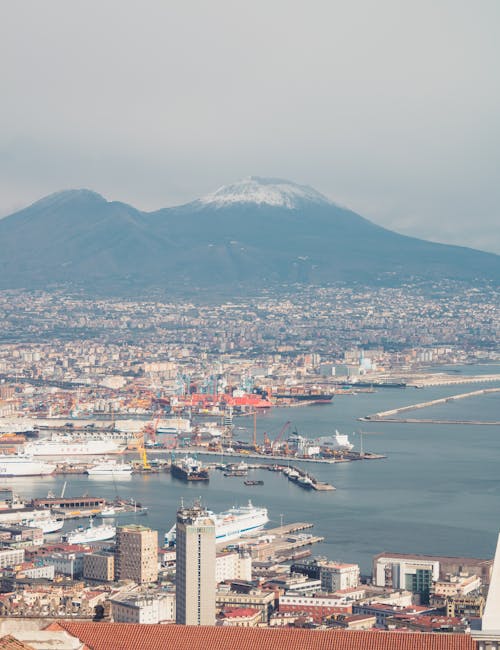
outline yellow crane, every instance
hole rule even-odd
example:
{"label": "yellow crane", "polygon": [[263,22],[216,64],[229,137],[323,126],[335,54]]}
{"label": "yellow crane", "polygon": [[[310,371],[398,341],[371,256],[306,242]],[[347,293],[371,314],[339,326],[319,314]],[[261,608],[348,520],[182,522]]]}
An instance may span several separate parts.
{"label": "yellow crane", "polygon": [[136,443],[139,454],[142,464],[142,468],[145,472],[151,470],[151,466],[148,460],[145,445],[145,430],[143,429],[136,434]]}

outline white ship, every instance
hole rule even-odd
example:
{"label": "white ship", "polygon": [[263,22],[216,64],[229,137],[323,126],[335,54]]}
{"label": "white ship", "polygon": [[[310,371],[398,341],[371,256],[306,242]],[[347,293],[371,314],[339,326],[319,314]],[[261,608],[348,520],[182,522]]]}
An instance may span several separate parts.
{"label": "white ship", "polygon": [[56,468],[55,464],[37,460],[33,458],[33,455],[25,453],[18,453],[16,454],[0,454],[0,476],[10,477],[23,476],[39,476],[52,474]]}
{"label": "white ship", "polygon": [[70,436],[56,436],[49,439],[42,439],[27,443],[24,446],[25,452],[35,456],[60,456],[69,457],[77,455],[98,455],[118,453],[122,452],[126,446],[118,440],[101,437],[86,438],[80,440]]}
{"label": "white ship", "polygon": [[47,513],[47,517],[27,520],[24,524],[29,527],[38,528],[42,530],[44,534],[48,534],[56,532],[62,529],[64,524],[64,519],[58,519]]}
{"label": "white ship", "polygon": [[334,435],[330,436],[320,437],[317,441],[321,446],[323,448],[327,448],[333,450],[339,450],[348,451],[352,450],[354,445],[349,441],[348,435],[339,433],[336,429]]}
{"label": "white ship", "polygon": [[[261,507],[255,507],[249,500],[248,505],[239,507],[233,507],[219,514],[208,511],[209,517],[213,519],[215,523],[216,543],[225,542],[237,539],[248,533],[257,531],[262,529],[269,521],[267,508]],[[174,546],[176,538],[176,524],[165,535],[165,544]]]}
{"label": "white ship", "polygon": [[109,459],[88,468],[86,473],[90,476],[111,476],[116,478],[121,477],[127,477],[132,474],[133,468],[131,464],[127,463],[118,463],[114,460]]}
{"label": "white ship", "polygon": [[70,532],[63,536],[64,541],[69,544],[83,544],[112,539],[116,534],[116,527],[109,524],[103,524],[99,526],[95,526],[94,527],[92,517],[89,522],[89,526],[86,528],[80,527]]}

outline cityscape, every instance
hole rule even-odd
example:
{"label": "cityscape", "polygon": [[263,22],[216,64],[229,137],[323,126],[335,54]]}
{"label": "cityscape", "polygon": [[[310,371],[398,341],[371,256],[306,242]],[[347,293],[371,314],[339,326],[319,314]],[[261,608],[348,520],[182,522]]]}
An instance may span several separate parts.
{"label": "cityscape", "polygon": [[0,162],[0,650],[500,650],[500,289],[499,170],[498,2],[424,1],[266,3],[87,0],[26,2],[1,7],[2,103]]}

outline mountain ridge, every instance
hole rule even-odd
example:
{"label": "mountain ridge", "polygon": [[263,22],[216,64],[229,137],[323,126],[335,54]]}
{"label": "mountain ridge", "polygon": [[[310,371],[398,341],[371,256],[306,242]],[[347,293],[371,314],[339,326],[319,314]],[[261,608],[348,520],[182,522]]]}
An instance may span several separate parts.
{"label": "mountain ridge", "polygon": [[325,284],[338,281],[372,284],[405,282],[412,278],[434,281],[445,278],[474,282],[500,282],[500,256],[468,248],[435,243],[399,234],[384,228],[348,209],[338,205],[312,188],[280,179],[250,177],[218,189],[202,198],[183,205],[145,212],[118,201],[108,201],[98,193],[85,189],[56,192],[0,220],[0,288],[38,288],[55,284],[70,284],[119,293],[131,286],[137,290],[155,288],[170,290],[198,287],[201,291],[215,288],[243,291],[290,282]]}

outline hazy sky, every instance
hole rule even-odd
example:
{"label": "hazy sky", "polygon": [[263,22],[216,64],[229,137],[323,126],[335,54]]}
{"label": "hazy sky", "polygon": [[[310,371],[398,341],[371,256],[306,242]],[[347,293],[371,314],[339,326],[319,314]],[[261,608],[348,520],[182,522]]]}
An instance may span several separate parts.
{"label": "hazy sky", "polygon": [[500,0],[344,0],[135,0],[17,0],[0,4],[0,212],[3,216],[55,190],[84,186],[147,210],[186,202],[247,175],[276,176],[307,184],[378,223],[405,233],[500,252]]}

